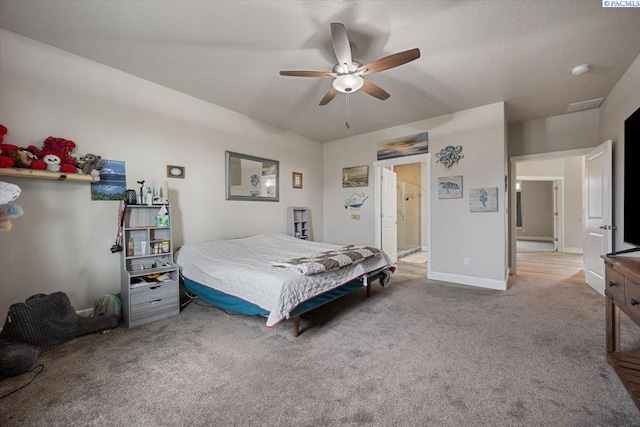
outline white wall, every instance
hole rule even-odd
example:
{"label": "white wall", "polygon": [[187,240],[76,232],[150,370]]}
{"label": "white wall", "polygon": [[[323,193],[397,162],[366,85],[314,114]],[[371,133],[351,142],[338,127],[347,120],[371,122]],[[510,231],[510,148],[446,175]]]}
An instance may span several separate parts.
{"label": "white wall", "polygon": [[640,55],[634,62],[609,94],[599,109],[600,117],[600,132],[599,137],[601,142],[608,140],[613,140],[614,166],[614,224],[617,228],[614,233],[614,250],[616,251],[630,248],[630,246],[623,243],[624,220],[623,216],[624,196],[623,190],[624,164],[624,120],[640,107]]}
{"label": "white wall", "polygon": [[595,147],[599,144],[599,114],[598,109],[577,112],[529,121],[508,126],[508,146],[509,157]]}
{"label": "white wall", "polygon": [[570,157],[564,159],[564,165],[565,173],[563,197],[564,199],[564,251],[572,253],[582,253],[584,244],[583,201],[583,194],[582,190],[584,170],[584,157]]}
{"label": "white wall", "polygon": [[[201,240],[242,236],[262,232],[286,232],[286,206],[306,206],[310,208],[314,235],[323,235],[323,169],[318,159],[322,157],[322,144],[113,69],[0,29],[0,121],[10,130],[4,141],[22,146],[39,145],[50,135],[75,141],[81,154],[94,153],[109,159],[126,161],[127,188],[138,188],[137,180],[168,180],[176,247]],[[77,310],[92,307],[95,299],[102,294],[120,292],[119,255],[108,251],[115,239],[118,201],[91,201],[89,184],[5,177],[0,176],[0,180],[16,183],[23,191],[16,202],[24,208],[24,216],[14,219],[12,231],[0,234],[0,316],[4,316],[10,304],[21,301],[36,293],[66,292]],[[225,201],[225,149],[280,161],[280,202]],[[186,179],[166,178],[166,164],[186,166]],[[291,183],[292,171],[304,173],[304,189],[293,189]]]}
{"label": "white wall", "polygon": [[[379,143],[425,131],[429,131],[429,150],[432,155],[429,195],[431,204],[430,222],[431,226],[430,266],[433,277],[460,283],[500,288],[505,286],[506,267],[505,166],[506,134],[503,102],[411,123],[324,144],[324,215],[327,219],[324,229],[324,240],[337,243],[359,243],[373,245],[375,240],[373,191],[373,168]],[[352,220],[350,213],[344,209],[344,202],[355,190],[341,187],[342,167],[370,165],[370,182],[368,187],[357,189],[370,197],[360,211],[360,221]],[[469,208],[469,188],[498,187],[498,205],[499,211],[495,213],[470,213]],[[462,199],[437,199],[437,177],[462,174],[464,195]],[[462,145],[464,158],[448,170],[433,155],[449,145]],[[463,257],[470,257],[470,266],[463,265]]]}

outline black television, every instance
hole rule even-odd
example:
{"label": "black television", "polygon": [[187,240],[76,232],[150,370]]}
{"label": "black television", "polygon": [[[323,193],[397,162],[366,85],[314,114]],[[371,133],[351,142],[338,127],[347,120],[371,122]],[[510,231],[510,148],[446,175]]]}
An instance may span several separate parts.
{"label": "black television", "polygon": [[640,107],[624,121],[624,199],[623,222],[624,229],[623,236],[624,243],[636,247],[627,251],[629,252],[640,250],[640,215],[637,207],[633,206],[637,202],[636,198],[639,192],[640,182]]}

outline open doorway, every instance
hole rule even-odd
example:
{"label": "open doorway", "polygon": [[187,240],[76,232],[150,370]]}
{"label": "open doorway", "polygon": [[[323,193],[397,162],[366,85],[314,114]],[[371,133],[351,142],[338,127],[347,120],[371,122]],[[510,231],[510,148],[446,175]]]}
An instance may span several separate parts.
{"label": "open doorway", "polygon": [[516,183],[516,251],[521,252],[549,252],[562,251],[563,244],[559,241],[563,235],[561,219],[562,215],[563,197],[561,190],[562,186],[562,180],[555,180],[537,179],[538,177],[521,177]]}
{"label": "open doorway", "polygon": [[511,217],[511,269],[513,274],[553,278],[584,283],[584,266],[583,262],[584,234],[583,204],[585,164],[585,156],[581,149],[568,152],[526,156],[511,159],[512,194]]}
{"label": "open doorway", "polygon": [[407,256],[421,251],[422,247],[420,230],[421,224],[421,200],[422,196],[421,175],[421,163],[412,163],[394,166],[393,169],[396,174],[397,225],[397,242],[398,258],[401,259]]}
{"label": "open doorway", "polygon": [[[428,219],[429,205],[428,193],[430,168],[429,167],[430,154],[417,155],[381,160],[374,163],[374,197],[375,245],[386,252],[388,247],[400,256],[406,255],[404,261],[411,257],[415,258],[420,263],[426,263],[429,269],[428,258],[430,227]],[[384,169],[393,171],[395,181],[393,186],[383,185],[383,175],[389,175]],[[398,227],[388,227],[387,220],[389,216],[393,217],[393,221]],[[388,212],[389,205],[393,205],[394,212]],[[402,193],[397,190],[403,186]],[[393,230],[393,234],[388,231]]]}

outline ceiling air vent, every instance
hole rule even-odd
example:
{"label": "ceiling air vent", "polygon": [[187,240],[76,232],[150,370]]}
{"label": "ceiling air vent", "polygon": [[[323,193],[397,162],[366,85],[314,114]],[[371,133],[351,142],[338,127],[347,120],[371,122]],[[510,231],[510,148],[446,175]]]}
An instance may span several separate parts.
{"label": "ceiling air vent", "polygon": [[596,108],[600,106],[604,98],[599,98],[590,100],[578,102],[570,104],[566,112],[569,113],[586,110]]}

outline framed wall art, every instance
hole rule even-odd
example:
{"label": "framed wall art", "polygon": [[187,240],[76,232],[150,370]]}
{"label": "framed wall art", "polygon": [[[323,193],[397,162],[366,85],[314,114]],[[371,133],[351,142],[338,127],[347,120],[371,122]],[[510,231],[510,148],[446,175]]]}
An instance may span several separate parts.
{"label": "framed wall art", "polygon": [[302,189],[303,187],[303,177],[302,173],[296,172],[292,172],[292,186],[293,188]]}
{"label": "framed wall art", "polygon": [[383,160],[387,159],[414,155],[428,153],[428,132],[421,132],[421,133],[387,142],[382,143],[377,151],[377,160]]}
{"label": "framed wall art", "polygon": [[463,198],[463,193],[462,176],[451,176],[447,177],[438,177],[438,198],[442,199]]}
{"label": "framed wall art", "polygon": [[167,177],[172,178],[185,178],[185,166],[167,165]]}
{"label": "framed wall art", "polygon": [[488,188],[470,189],[470,212],[498,212],[498,187],[493,188]]}
{"label": "framed wall art", "polygon": [[369,166],[359,166],[357,167],[353,167],[343,168],[342,177],[342,187],[364,187],[368,186],[368,174]]}

